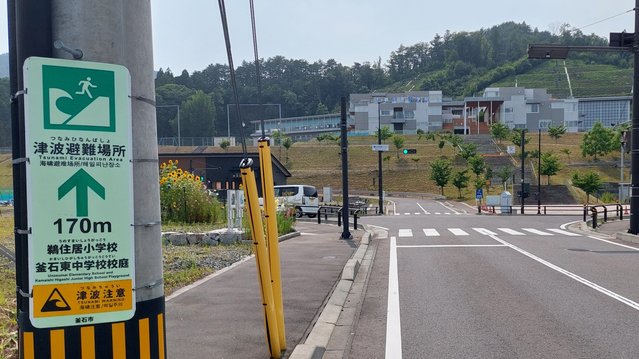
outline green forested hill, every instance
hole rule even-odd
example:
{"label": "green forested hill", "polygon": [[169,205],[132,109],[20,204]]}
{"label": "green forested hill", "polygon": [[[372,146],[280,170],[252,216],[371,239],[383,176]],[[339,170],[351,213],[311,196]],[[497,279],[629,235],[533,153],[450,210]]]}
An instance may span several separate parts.
{"label": "green forested hill", "polygon": [[[430,40],[407,46],[401,45],[389,55],[385,63],[380,59],[345,65],[331,59],[312,62],[301,59],[289,59],[279,56],[261,60],[262,102],[277,105],[265,108],[265,118],[277,117],[280,108],[282,117],[314,115],[339,112],[339,99],[352,93],[366,93],[376,91],[398,91],[441,90],[444,96],[459,99],[467,96],[480,95],[486,87],[518,85],[529,88],[546,88],[557,98],[569,97],[569,90],[562,61],[528,60],[526,54],[528,43],[548,43],[574,45],[607,46],[607,40],[594,35],[587,35],[564,24],[556,33],[535,29],[524,23],[507,22],[485,29],[437,34]],[[177,133],[177,108],[180,107],[181,137],[206,137],[227,134],[227,122],[232,136],[239,136],[241,122],[234,118],[235,112],[226,113],[234,101],[230,84],[228,65],[222,64],[211,64],[204,69],[190,73],[184,70],[175,73],[170,69],[158,69],[156,81],[157,125],[158,137],[175,137]],[[566,62],[575,97],[625,95],[631,94],[632,53],[609,53],[603,54],[579,53],[570,55]],[[247,104],[259,103],[254,63],[243,62],[236,70],[240,103]],[[9,145],[8,79],[0,79],[0,132],[0,147]],[[258,108],[246,106],[242,110],[242,122],[247,124],[260,118]]]}

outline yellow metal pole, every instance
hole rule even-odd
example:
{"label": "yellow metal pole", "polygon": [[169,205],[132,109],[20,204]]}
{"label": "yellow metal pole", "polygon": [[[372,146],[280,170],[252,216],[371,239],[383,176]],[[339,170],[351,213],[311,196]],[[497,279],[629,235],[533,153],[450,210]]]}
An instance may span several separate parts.
{"label": "yellow metal pole", "polygon": [[266,219],[267,239],[274,303],[278,327],[280,345],[282,350],[286,349],[286,340],[284,314],[282,291],[281,274],[278,234],[278,229],[276,211],[276,204],[274,190],[274,184],[272,166],[272,161],[270,147],[270,141],[268,137],[262,137],[258,141],[262,186],[264,209]]}
{"label": "yellow metal pole", "polygon": [[256,261],[262,296],[266,323],[267,340],[269,344],[270,353],[272,358],[281,358],[281,352],[277,322],[273,298],[270,269],[262,218],[260,209],[255,175],[252,168],[253,162],[250,158],[244,158],[240,164],[240,169],[245,196],[245,200],[256,256]]}

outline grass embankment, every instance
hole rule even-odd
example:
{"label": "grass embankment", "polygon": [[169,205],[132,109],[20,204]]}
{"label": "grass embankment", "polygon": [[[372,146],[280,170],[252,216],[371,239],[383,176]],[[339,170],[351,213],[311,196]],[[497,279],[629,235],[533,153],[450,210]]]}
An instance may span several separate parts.
{"label": "grass embankment", "polygon": [[[383,154],[383,183],[385,192],[411,192],[440,194],[440,190],[430,178],[430,162],[443,157],[453,160],[455,172],[467,168],[466,162],[455,154],[454,150],[448,142],[441,151],[438,147],[439,140],[433,141],[423,138],[419,140],[417,135],[406,135],[405,148],[417,148],[417,153],[413,155],[404,155],[400,152],[399,157],[391,139],[386,141],[391,150]],[[288,183],[301,183],[313,185],[320,189],[326,186],[338,189],[342,187],[341,176],[340,147],[334,143],[321,143],[314,140],[296,143],[288,150],[275,146],[272,151],[289,170],[293,174]],[[560,159],[563,167],[558,174],[550,178],[550,184],[568,184],[574,173],[580,171],[595,170],[599,172],[604,182],[617,182],[619,178],[619,150],[595,161],[582,157],[580,146],[584,134],[576,133],[567,134],[556,142],[545,133],[541,135],[541,152],[554,152]],[[349,190],[354,191],[369,191],[373,195],[377,194],[378,162],[377,154],[371,150],[371,144],[378,142],[374,136],[349,138]],[[526,151],[538,150],[538,137],[536,133],[529,133],[530,142],[526,146]],[[474,200],[475,192],[470,181],[469,188],[462,191],[462,201]],[[458,189],[450,184],[444,188],[444,194],[450,198],[458,198]],[[515,173],[519,173],[519,149],[517,149],[513,165]],[[511,140],[503,140],[500,146],[505,155],[507,145],[512,145]],[[493,185],[488,193],[494,193],[502,188]],[[528,159],[527,167],[532,160],[536,171],[537,159]],[[629,165],[626,164],[625,179],[629,178]],[[547,179],[544,175],[541,180],[542,185],[547,184]],[[493,168],[495,172],[499,169]]]}

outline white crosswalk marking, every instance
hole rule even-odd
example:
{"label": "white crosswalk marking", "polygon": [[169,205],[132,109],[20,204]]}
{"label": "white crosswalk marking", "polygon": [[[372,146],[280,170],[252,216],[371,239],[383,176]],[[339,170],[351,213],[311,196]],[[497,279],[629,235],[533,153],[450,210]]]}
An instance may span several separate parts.
{"label": "white crosswalk marking", "polygon": [[519,236],[521,235],[525,235],[524,233],[513,230],[509,228],[499,228],[497,229],[511,235],[515,235]]}
{"label": "white crosswalk marking", "polygon": [[449,228],[448,230],[453,234],[457,236],[468,236],[469,234],[463,230],[459,228]]}
{"label": "white crosswalk marking", "polygon": [[404,213],[404,215],[410,215],[410,213]]}
{"label": "white crosswalk marking", "polygon": [[440,215],[442,213],[436,212],[435,213],[436,215]]}
{"label": "white crosswalk marking", "polygon": [[497,233],[491,231],[485,228],[471,228],[474,230],[479,233],[483,235],[497,235]]}
{"label": "white crosswalk marking", "polygon": [[413,235],[412,230],[410,229],[399,229],[398,237],[412,237]]}
{"label": "white crosswalk marking", "polygon": [[[532,228],[521,228],[521,230],[537,235],[544,236],[552,236],[556,234],[559,234],[567,236],[581,236],[580,234],[574,233],[559,229],[550,228],[546,229],[548,232]],[[499,227],[498,230],[508,235],[517,236],[523,236],[528,234],[511,228]],[[441,235],[437,228],[423,228],[422,230],[426,237],[436,237]],[[470,234],[462,228],[445,228],[455,236],[469,236]],[[486,228],[477,227],[471,229],[482,235],[497,235],[499,234]],[[398,236],[399,238],[414,237],[412,229],[399,229]]]}
{"label": "white crosswalk marking", "polygon": [[545,232],[532,228],[522,228],[522,230],[535,234],[542,236],[551,236],[554,234]]}
{"label": "white crosswalk marking", "polygon": [[419,212],[415,212],[415,215],[421,215],[421,213]]}
{"label": "white crosswalk marking", "polygon": [[581,236],[581,235],[576,233],[570,232],[564,230],[558,229],[550,228],[546,230],[568,236]]}
{"label": "white crosswalk marking", "polygon": [[424,228],[423,231],[426,236],[438,236],[440,235],[438,231],[436,229],[428,228]]}

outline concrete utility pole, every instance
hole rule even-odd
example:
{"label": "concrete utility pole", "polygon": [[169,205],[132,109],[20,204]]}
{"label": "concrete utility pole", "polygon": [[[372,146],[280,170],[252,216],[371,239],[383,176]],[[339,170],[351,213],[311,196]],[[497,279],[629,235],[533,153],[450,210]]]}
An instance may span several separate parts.
{"label": "concrete utility pole", "polygon": [[631,180],[630,207],[631,211],[630,216],[630,227],[628,232],[632,234],[639,234],[639,91],[636,90],[639,89],[639,0],[635,0],[635,23],[634,44],[632,48],[634,55],[633,96],[632,107],[632,119],[631,142],[632,149],[631,152]]}
{"label": "concrete utility pole", "polygon": [[[154,98],[154,86],[151,41],[150,2],[140,0],[115,2],[54,0],[8,0],[11,101],[15,213],[17,309],[18,313],[20,357],[24,358],[125,356],[136,357],[157,358],[165,356],[164,303],[162,280],[158,175]],[[133,135],[137,141],[132,149],[135,175],[135,217],[134,221],[136,244],[135,252],[136,276],[136,310],[133,318],[124,322],[115,323],[91,324],[76,318],[78,325],[59,328],[35,328],[30,321],[30,301],[34,294],[30,291],[29,244],[31,223],[27,223],[27,205],[26,166],[33,149],[25,143],[25,83],[22,69],[26,59],[32,56],[83,59],[124,65],[129,69],[133,80],[132,92],[138,99],[133,100]],[[80,311],[76,308],[56,305],[46,311]],[[56,287],[51,295],[60,303],[62,298]],[[53,45],[59,40],[71,47],[57,43],[60,50],[53,54]]]}

